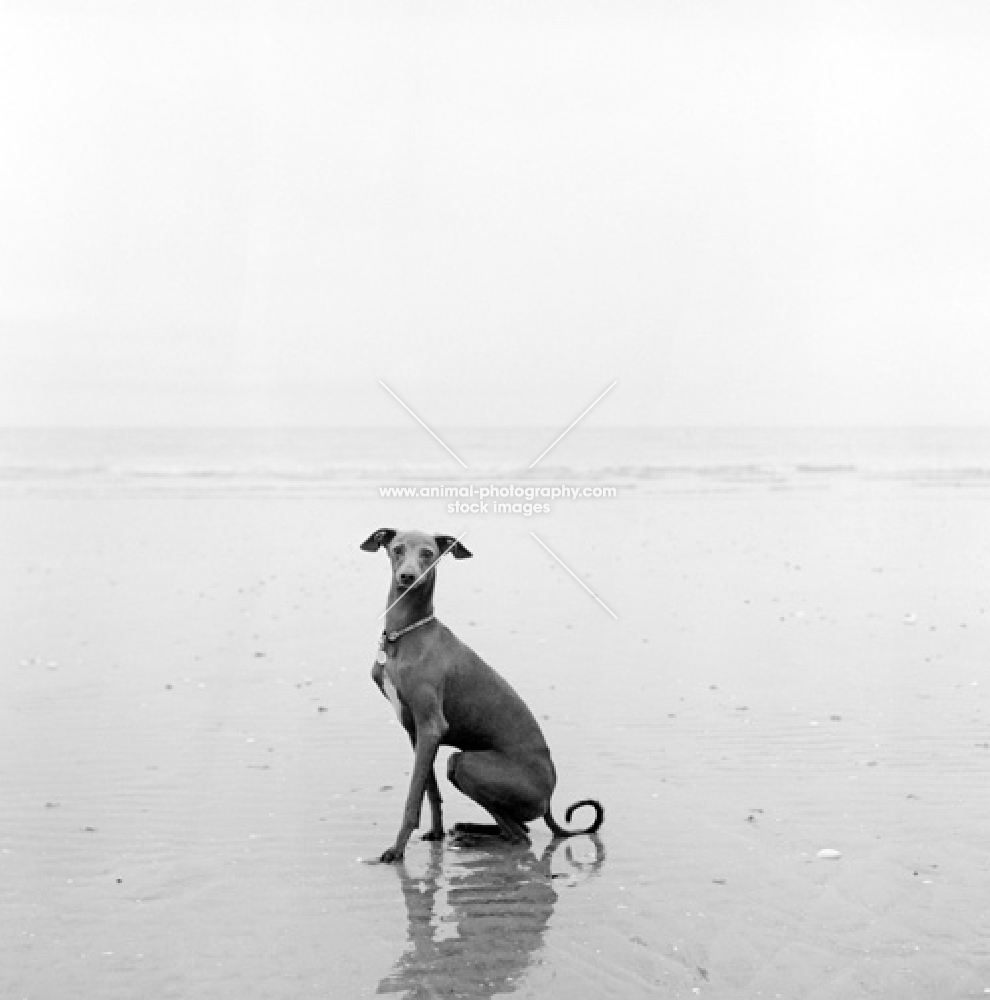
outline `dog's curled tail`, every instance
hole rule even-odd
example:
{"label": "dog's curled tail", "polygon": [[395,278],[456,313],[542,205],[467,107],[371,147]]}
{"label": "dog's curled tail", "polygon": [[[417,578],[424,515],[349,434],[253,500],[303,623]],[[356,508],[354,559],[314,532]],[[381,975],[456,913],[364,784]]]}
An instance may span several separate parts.
{"label": "dog's curled tail", "polygon": [[591,799],[585,799],[574,803],[568,807],[565,816],[566,821],[570,822],[573,813],[578,809],[585,806],[592,806],[596,813],[596,817],[590,826],[584,829],[570,830],[563,828],[556,822],[549,806],[543,818],[555,838],[565,838],[578,835],[591,834],[597,831],[603,822],[604,816],[603,808],[597,800]]}

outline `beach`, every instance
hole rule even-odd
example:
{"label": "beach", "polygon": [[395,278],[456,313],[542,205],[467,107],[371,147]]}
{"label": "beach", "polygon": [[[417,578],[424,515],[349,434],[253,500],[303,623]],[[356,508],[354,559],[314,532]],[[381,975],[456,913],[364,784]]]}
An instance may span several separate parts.
{"label": "beach", "polygon": [[[616,497],[554,504],[547,515],[447,515],[446,500],[381,496],[381,483],[423,479],[425,466],[318,477],[242,468],[221,481],[184,469],[167,476],[11,471],[0,494],[2,632],[0,698],[0,996],[12,1000],[357,997],[784,997],[835,1000],[978,997],[990,992],[990,602],[986,579],[990,534],[986,473],[972,464],[851,465],[828,454],[817,465],[755,466],[750,457],[703,468],[679,458],[661,471],[612,467],[599,454],[520,482],[618,483]],[[462,533],[475,558],[442,564],[437,585],[437,616],[514,685],[540,721],[557,765],[556,817],[578,798],[599,798],[606,816],[598,836],[557,843],[536,823],[531,848],[411,841],[403,864],[373,864],[397,831],[411,764],[408,740],[370,678],[388,583],[386,558],[357,548],[373,529],[386,526]],[[437,765],[448,825],[485,816],[443,778],[445,749]],[[505,469],[479,482],[507,482]]]}

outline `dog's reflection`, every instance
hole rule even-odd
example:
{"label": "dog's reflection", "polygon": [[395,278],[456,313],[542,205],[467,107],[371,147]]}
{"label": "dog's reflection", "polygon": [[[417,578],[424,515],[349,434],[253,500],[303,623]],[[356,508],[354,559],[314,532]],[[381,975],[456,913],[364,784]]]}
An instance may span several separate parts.
{"label": "dog's reflection", "polygon": [[[447,849],[440,843],[433,843],[425,874],[411,875],[403,861],[396,865],[407,910],[409,946],[379,985],[378,994],[401,993],[411,1000],[437,997],[482,998],[513,991],[541,945],[558,896],[551,866],[554,853],[565,841],[551,842],[538,858],[529,847],[512,847],[492,839],[462,840]],[[594,843],[594,855],[589,861],[578,860],[570,842],[565,853],[570,871],[556,873],[561,885],[596,874],[606,857],[600,838],[594,835],[579,840]]]}

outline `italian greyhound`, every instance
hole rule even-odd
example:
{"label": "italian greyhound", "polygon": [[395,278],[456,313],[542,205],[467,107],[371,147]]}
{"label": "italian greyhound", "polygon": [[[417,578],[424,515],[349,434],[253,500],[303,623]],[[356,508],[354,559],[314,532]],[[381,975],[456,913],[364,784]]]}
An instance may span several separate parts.
{"label": "italian greyhound", "polygon": [[597,813],[591,825],[581,830],[562,829],[551,813],[550,801],[557,777],[545,739],[533,714],[509,683],[435,618],[433,606],[437,563],[448,552],[456,559],[470,558],[473,554],[453,536],[379,528],[359,546],[373,553],[385,546],[390,559],[391,573],[386,619],[371,677],[392,704],[413,745],[415,761],[402,821],[395,843],[379,857],[382,863],[400,860],[413,831],[419,826],[424,793],[430,802],[431,826],[422,839],[439,841],[444,835],[441,797],[433,765],[440,744],[458,748],[448,761],[448,778],[457,789],[483,807],[495,819],[495,824],[455,824],[451,833],[498,836],[513,844],[529,844],[527,822],[542,817],[556,838],[595,833],[605,818],[601,804],[592,798],[572,804],[565,813],[567,822],[578,808],[589,804]]}

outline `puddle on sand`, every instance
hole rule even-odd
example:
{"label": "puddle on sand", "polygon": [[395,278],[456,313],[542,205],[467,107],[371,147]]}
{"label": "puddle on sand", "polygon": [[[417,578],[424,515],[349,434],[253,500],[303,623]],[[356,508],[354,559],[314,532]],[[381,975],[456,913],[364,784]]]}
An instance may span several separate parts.
{"label": "puddle on sand", "polygon": [[[522,976],[540,954],[558,898],[557,885],[595,876],[606,860],[602,841],[592,836],[593,849],[576,856],[571,845],[553,841],[538,853],[529,847],[512,847],[482,838],[432,845],[425,866],[400,863],[396,868],[408,919],[407,947],[378,986],[378,994],[401,994],[410,998],[442,996],[485,998],[514,991]],[[588,854],[593,860],[576,860]]]}

